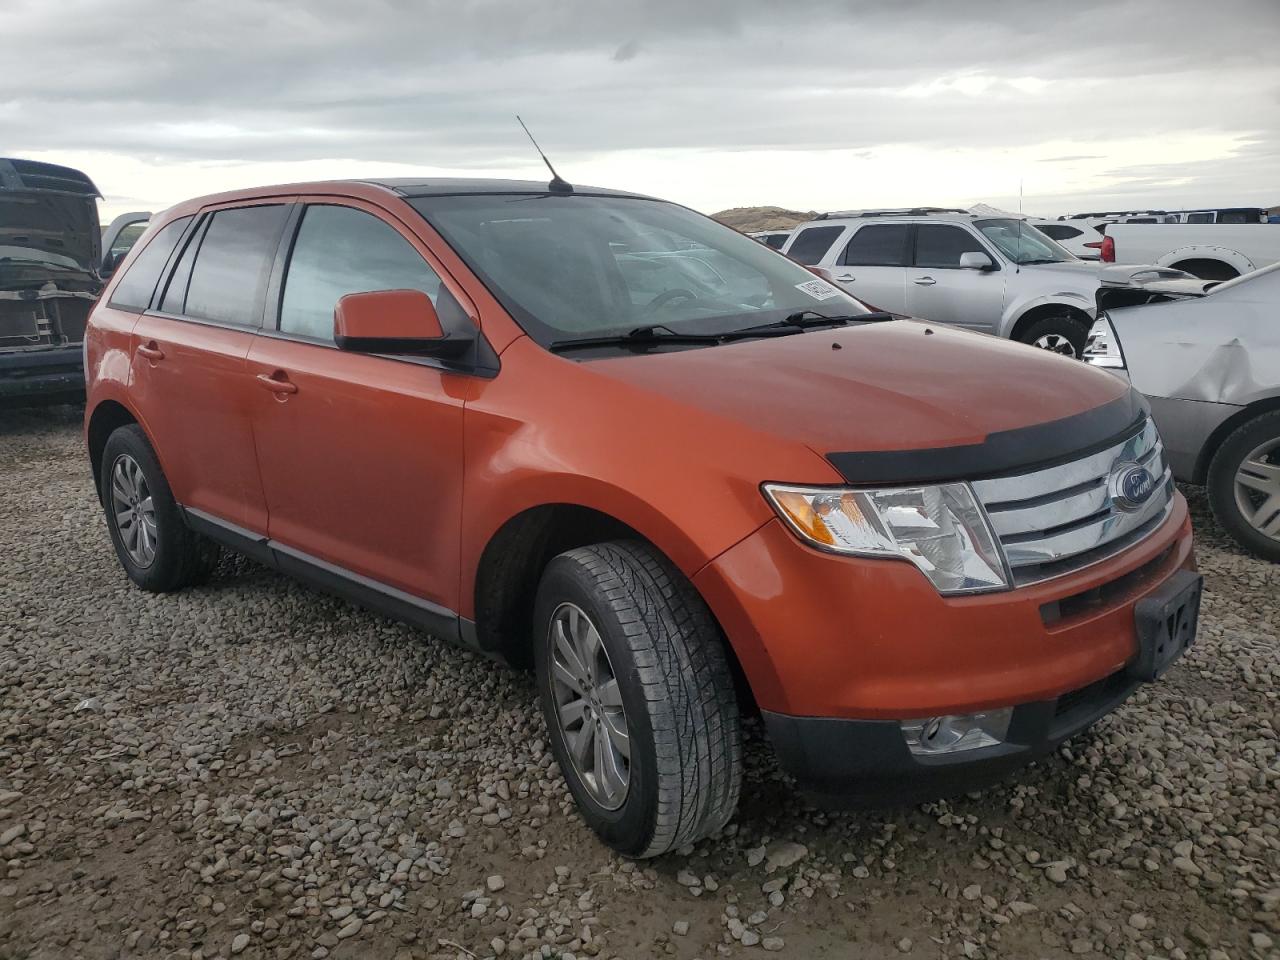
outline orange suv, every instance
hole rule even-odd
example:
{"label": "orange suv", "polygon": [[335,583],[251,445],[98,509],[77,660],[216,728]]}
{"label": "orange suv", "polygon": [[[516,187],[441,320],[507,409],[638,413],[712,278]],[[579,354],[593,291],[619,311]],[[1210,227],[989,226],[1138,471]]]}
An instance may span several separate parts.
{"label": "orange suv", "polygon": [[87,337],[87,446],[112,540],[126,574],[146,591],[177,590],[210,573],[222,545],[508,663],[533,666],[555,756],[586,821],[616,850],[652,857],[720,830],[734,814],[743,772],[741,716],[759,712],[783,768],[814,795],[910,799],[970,788],[1051,749],[1119,705],[1141,682],[1154,680],[1194,638],[1200,592],[1187,513],[1140,395],[1103,371],[1021,345],[875,312],[769,248],[678,205],[618,191],[512,181],[391,180],[300,184],[240,191],[186,202],[155,218],[95,307]]}

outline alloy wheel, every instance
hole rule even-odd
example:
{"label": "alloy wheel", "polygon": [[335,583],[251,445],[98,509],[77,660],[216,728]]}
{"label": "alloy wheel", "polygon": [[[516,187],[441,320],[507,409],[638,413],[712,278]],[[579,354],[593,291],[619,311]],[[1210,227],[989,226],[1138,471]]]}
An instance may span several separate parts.
{"label": "alloy wheel", "polygon": [[153,499],[140,466],[134,458],[127,454],[120,454],[113,463],[111,477],[112,516],[121,540],[132,561],[140,568],[148,568],[156,560],[157,530]]}
{"label": "alloy wheel", "polygon": [[1242,517],[1258,532],[1273,539],[1280,540],[1280,436],[1258,446],[1243,460],[1237,470],[1235,478],[1235,500]]}
{"label": "alloy wheel", "polygon": [[1075,347],[1068,338],[1060,334],[1050,333],[1040,337],[1032,343],[1035,347],[1075,358],[1079,357]]}
{"label": "alloy wheel", "polygon": [[599,631],[584,611],[573,603],[564,602],[557,607],[550,620],[550,679],[558,724],[575,771],[594,801],[607,810],[617,810],[624,802],[628,793],[631,751],[628,727],[618,682]]}

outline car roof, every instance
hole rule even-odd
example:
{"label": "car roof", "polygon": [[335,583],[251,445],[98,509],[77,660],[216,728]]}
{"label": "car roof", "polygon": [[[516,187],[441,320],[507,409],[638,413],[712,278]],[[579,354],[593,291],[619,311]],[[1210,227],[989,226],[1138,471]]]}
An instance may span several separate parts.
{"label": "car roof", "polygon": [[864,213],[858,212],[825,214],[806,223],[801,226],[822,225],[845,225],[857,223],[913,222],[954,222],[958,223],[971,222],[978,219],[999,219],[988,215],[964,212],[912,213],[877,212]]}

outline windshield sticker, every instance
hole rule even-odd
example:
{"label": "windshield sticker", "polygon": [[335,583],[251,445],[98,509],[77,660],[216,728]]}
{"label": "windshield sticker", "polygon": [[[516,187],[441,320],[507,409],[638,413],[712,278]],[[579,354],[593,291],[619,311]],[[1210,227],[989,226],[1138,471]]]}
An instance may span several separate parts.
{"label": "windshield sticker", "polygon": [[838,295],[842,292],[834,286],[820,279],[816,279],[796,284],[795,288],[822,302]]}

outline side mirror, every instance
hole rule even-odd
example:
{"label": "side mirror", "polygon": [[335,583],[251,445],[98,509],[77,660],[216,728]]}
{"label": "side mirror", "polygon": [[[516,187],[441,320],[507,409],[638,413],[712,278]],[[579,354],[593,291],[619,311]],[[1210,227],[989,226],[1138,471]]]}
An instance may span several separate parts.
{"label": "side mirror", "polygon": [[961,253],[958,266],[962,269],[972,269],[985,271],[994,269],[995,265],[990,256],[986,252],[972,251]]}
{"label": "side mirror", "polygon": [[339,349],[356,352],[420,355],[438,357],[456,357],[466,352],[475,342],[474,336],[455,333],[446,335],[434,306],[427,294],[419,290],[403,289],[348,294],[339,299],[334,312],[334,341]]}

